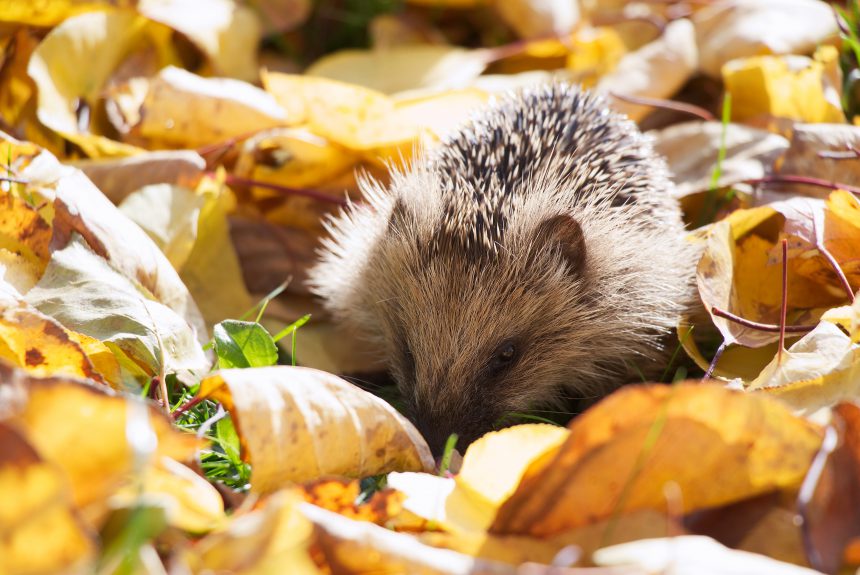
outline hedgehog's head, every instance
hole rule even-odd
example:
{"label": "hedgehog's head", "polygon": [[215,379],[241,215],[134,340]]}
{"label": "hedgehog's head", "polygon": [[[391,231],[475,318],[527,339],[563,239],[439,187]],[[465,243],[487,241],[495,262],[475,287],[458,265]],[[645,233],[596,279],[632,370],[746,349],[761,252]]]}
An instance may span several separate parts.
{"label": "hedgehog's head", "polygon": [[[442,175],[417,172],[396,177],[390,188],[365,187],[370,203],[354,207],[334,222],[321,262],[312,273],[312,282],[331,310],[382,349],[408,407],[408,414],[437,454],[451,432],[460,435],[459,449],[500,424],[508,415],[567,404],[564,400],[597,398],[622,382],[631,362],[653,353],[658,334],[672,327],[687,289],[673,268],[672,258],[683,258],[675,228],[645,228],[639,206],[580,205],[570,210],[540,194],[515,193],[497,197],[488,206],[493,194],[457,194],[454,198],[477,197],[475,205],[454,205],[445,187],[463,183],[441,181]],[[442,187],[441,193],[427,193],[428,187]]]}
{"label": "hedgehog's head", "polygon": [[[562,395],[592,396],[604,390],[593,389],[595,379],[606,372],[606,358],[612,344],[601,340],[606,335],[591,275],[590,250],[580,223],[572,214],[541,213],[535,206],[513,206],[529,216],[511,217],[500,234],[492,240],[445,226],[444,209],[424,202],[408,203],[400,197],[373,209],[364,206],[354,209],[349,218],[338,221],[322,265],[316,270],[317,285],[327,286],[325,297],[336,313],[356,326],[363,336],[373,336],[386,358],[406,402],[408,414],[437,454],[451,432],[460,435],[460,449],[511,415],[558,403]],[[363,246],[338,247],[337,239],[348,236],[353,243],[363,234]],[[339,274],[338,286],[333,286],[332,275]],[[429,198],[429,194],[407,196]]]}

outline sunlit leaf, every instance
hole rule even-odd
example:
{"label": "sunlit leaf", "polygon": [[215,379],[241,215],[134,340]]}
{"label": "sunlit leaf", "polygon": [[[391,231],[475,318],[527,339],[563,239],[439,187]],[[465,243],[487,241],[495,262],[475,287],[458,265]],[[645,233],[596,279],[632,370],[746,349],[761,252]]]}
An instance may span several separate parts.
{"label": "sunlit leaf", "polygon": [[259,493],[267,493],[287,484],[329,475],[361,477],[396,470],[431,470],[433,461],[425,442],[410,423],[385,402],[333,375],[307,368],[278,366],[280,367],[222,370],[203,380],[200,394],[220,400],[231,413],[245,449],[245,457],[253,465],[252,489]]}
{"label": "sunlit leaf", "polygon": [[93,535],[74,513],[68,485],[63,473],[58,467],[43,459],[22,434],[7,423],[0,422],[0,490],[4,495],[0,504],[0,522],[4,535],[0,540],[0,569],[3,573],[30,574],[60,572],[74,568],[85,570],[94,556],[95,547]]}
{"label": "sunlit leaf", "polygon": [[[675,481],[684,497],[678,503],[685,512],[734,502],[776,489],[798,488],[822,439],[816,426],[791,414],[783,404],[770,398],[729,390],[715,385],[686,383],[670,386],[628,386],[610,396],[570,423],[570,436],[552,456],[538,459],[528,469],[514,494],[503,504],[491,528],[491,533],[545,536],[635,510],[664,508],[665,504],[664,483]],[[614,478],[610,481],[594,481],[595,477]]]}

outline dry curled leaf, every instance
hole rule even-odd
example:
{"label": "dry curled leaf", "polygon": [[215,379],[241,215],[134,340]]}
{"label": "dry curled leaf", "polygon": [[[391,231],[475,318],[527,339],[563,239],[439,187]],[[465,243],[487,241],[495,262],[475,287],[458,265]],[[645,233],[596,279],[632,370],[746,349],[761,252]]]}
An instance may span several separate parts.
{"label": "dry curled leaf", "polygon": [[275,367],[222,370],[202,381],[200,394],[220,400],[233,416],[245,451],[244,456],[253,464],[252,489],[258,493],[268,493],[288,484],[331,475],[359,477],[397,470],[433,470],[433,459],[425,442],[411,424],[384,401],[331,374],[307,368],[279,366]]}
{"label": "dry curled leaf", "polygon": [[[822,439],[818,427],[790,413],[780,402],[760,395],[751,395],[708,384],[681,383],[670,386],[628,386],[605,399],[570,424],[570,436],[551,456],[539,459],[530,466],[516,490],[501,507],[491,528],[491,533],[547,536],[617,515],[644,509],[661,509],[665,507],[664,483],[676,482],[682,495],[681,507],[684,512],[721,505],[777,489],[797,489]],[[594,481],[595,477],[614,478],[607,481]]]}

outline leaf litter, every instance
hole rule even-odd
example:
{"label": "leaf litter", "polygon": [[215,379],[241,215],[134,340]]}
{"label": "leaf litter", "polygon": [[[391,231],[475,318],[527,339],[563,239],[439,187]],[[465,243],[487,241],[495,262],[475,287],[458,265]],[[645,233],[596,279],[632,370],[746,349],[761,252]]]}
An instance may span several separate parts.
{"label": "leaf litter", "polygon": [[[0,39],[0,436],[0,571],[10,573],[99,572],[481,573],[668,572],[832,573],[857,566],[859,452],[857,448],[858,290],[860,286],[857,97],[859,8],[836,9],[818,0],[640,4],[529,0],[407,0],[395,8],[372,2],[341,21],[306,1],[167,0],[118,5],[97,1],[3,6]],[[615,94],[611,104],[641,124],[667,159],[693,242],[702,250],[696,278],[702,306],[679,324],[680,345],[691,358],[675,375],[708,373],[707,380],[626,386],[562,427],[532,422],[489,434],[446,463],[441,477],[422,437],[388,402],[385,387],[369,376],[380,367],[352,335],[329,323],[302,283],[326,216],[348,201],[361,201],[356,173],[387,179],[386,167],[408,163],[506,90],[558,77]],[[691,121],[688,111],[713,119],[723,109],[724,121]]]}

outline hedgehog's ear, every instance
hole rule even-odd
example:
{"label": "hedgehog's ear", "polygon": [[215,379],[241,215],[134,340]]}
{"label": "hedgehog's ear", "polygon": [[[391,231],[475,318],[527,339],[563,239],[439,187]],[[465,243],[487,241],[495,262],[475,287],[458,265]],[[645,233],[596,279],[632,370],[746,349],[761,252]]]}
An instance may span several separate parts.
{"label": "hedgehog's ear", "polygon": [[537,226],[535,233],[533,245],[536,250],[559,250],[562,255],[568,263],[573,273],[581,273],[586,263],[586,247],[584,235],[581,226],[570,214],[559,214],[546,219]]}

